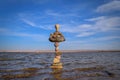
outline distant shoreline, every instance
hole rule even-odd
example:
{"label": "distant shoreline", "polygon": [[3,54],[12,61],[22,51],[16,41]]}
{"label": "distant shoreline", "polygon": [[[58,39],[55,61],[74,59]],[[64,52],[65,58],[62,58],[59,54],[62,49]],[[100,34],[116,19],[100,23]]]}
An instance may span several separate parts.
{"label": "distant shoreline", "polygon": [[[73,52],[120,52],[120,50],[60,50],[60,52],[66,52],[64,53],[68,52],[70,53]],[[28,53],[27,52],[33,53],[31,52],[38,53],[42,53],[55,52],[54,50],[39,50],[37,51],[0,51],[1,52],[21,52],[19,53],[24,52]]]}

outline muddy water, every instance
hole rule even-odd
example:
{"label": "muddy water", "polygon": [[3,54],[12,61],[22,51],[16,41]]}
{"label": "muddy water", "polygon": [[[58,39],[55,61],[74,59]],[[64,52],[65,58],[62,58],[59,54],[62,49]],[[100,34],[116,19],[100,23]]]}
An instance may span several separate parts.
{"label": "muddy water", "polygon": [[52,63],[52,62],[54,55],[53,53],[39,53],[41,54],[35,53],[9,53],[5,52],[7,53],[0,53],[0,80],[116,80],[120,79],[120,52],[90,52],[84,53],[86,52],[76,53],[64,53],[62,54],[62,58],[61,60],[63,63],[64,68],[62,69],[51,69],[50,66]]}

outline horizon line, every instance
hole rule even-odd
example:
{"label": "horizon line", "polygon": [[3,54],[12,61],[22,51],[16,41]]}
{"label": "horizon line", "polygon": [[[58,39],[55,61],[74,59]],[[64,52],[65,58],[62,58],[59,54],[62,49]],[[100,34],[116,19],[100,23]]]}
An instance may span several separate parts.
{"label": "horizon line", "polygon": [[[120,50],[60,50],[60,52],[120,52]],[[56,52],[53,50],[0,50],[0,52]]]}

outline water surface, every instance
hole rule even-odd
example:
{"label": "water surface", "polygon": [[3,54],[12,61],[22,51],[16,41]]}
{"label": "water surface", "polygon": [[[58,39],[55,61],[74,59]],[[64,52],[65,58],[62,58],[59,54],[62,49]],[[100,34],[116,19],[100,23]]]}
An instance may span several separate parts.
{"label": "water surface", "polygon": [[88,52],[70,53],[64,53],[62,54],[62,58],[61,60],[63,64],[63,69],[51,69],[50,66],[54,57],[54,53],[39,53],[41,54],[35,53],[21,53],[5,52],[1,52],[0,55],[0,80],[118,80],[120,77],[120,52]]}

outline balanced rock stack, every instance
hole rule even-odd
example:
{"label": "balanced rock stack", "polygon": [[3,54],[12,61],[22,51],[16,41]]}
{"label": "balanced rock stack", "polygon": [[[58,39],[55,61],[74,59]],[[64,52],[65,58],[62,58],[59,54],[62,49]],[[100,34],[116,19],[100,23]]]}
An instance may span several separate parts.
{"label": "balanced rock stack", "polygon": [[61,58],[61,51],[60,53],[59,49],[58,45],[59,47],[59,42],[61,42],[65,41],[65,39],[63,35],[61,35],[63,34],[59,32],[59,24],[56,24],[55,27],[56,31],[52,34],[50,34],[50,36],[49,41],[54,42],[56,43],[54,43],[55,49],[55,57],[53,61],[53,63],[51,67],[52,68],[62,68],[62,64],[60,60]]}

